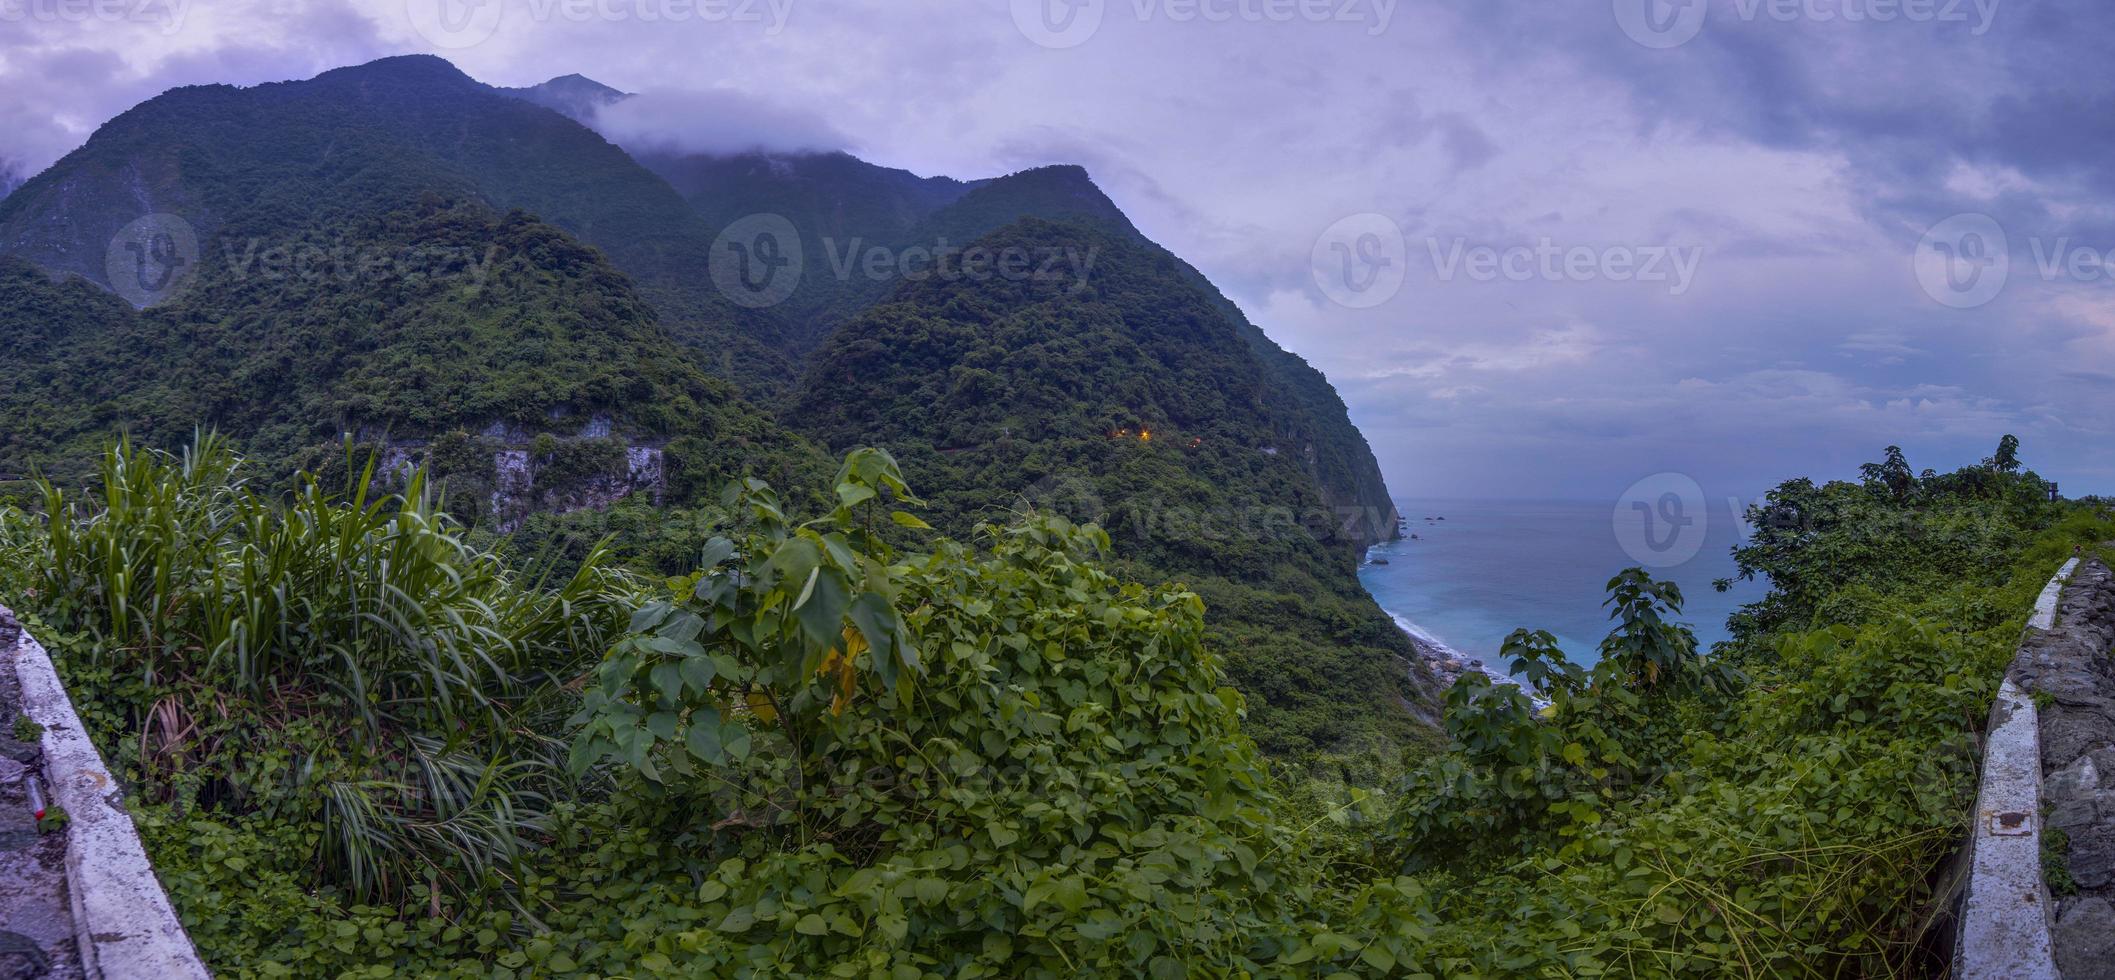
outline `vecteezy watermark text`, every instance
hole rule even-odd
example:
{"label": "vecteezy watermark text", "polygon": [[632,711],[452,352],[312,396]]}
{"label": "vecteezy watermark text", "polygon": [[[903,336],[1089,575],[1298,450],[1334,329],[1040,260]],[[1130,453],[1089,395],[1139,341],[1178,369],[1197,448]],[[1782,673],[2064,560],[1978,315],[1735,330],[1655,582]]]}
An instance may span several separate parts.
{"label": "vecteezy watermark text", "polygon": [[1463,239],[1426,241],[1436,278],[1445,283],[1462,277],[1476,282],[1525,282],[1529,281],[1576,282],[1594,281],[1667,283],[1670,295],[1681,296],[1689,290],[1702,257],[1703,246],[1646,245],[1642,246],[1564,246],[1545,236],[1533,245],[1498,246],[1469,244]]}
{"label": "vecteezy watermark text", "polygon": [[[1989,31],[1997,15],[2001,0],[1731,0],[1720,8],[1729,10],[1740,22],[1879,24],[1909,23],[1913,24],[1965,25],[1972,36],[1980,37]],[[1707,0],[1611,0],[1615,20],[1624,33],[1641,46],[1658,49],[1679,47],[1702,33],[1712,4]]]}
{"label": "vecteezy watermark text", "polygon": [[[235,284],[296,281],[346,284],[388,281],[452,280],[483,287],[502,251],[499,246],[412,244],[389,246],[292,242],[252,238],[244,240],[219,240],[225,272],[217,281]],[[139,308],[153,306],[179,294],[204,272],[202,267],[211,261],[196,229],[183,216],[155,212],[132,221],[112,237],[106,250],[105,275],[111,288]]]}
{"label": "vecteezy watermark text", "polygon": [[1076,292],[1085,289],[1099,252],[1099,246],[1049,245],[956,245],[941,237],[932,243],[895,246],[870,243],[859,237],[843,240],[825,236],[815,243],[823,259],[818,269],[793,222],[778,214],[751,214],[726,225],[709,248],[708,273],[725,297],[746,308],[774,307],[792,297],[805,277],[818,272],[840,282],[1006,281],[1053,285]]}
{"label": "vecteezy watermark text", "polygon": [[415,32],[444,50],[473,47],[492,38],[507,19],[520,19],[539,24],[558,22],[576,24],[626,22],[649,24],[761,25],[766,35],[775,36],[785,29],[794,0],[514,0],[514,10],[509,10],[509,0],[406,0],[406,9]]}
{"label": "vecteezy watermark text", "polygon": [[136,23],[157,25],[164,35],[173,35],[181,31],[189,9],[189,0],[0,0],[0,23]]}
{"label": "vecteezy watermark text", "polygon": [[[1462,280],[1478,282],[1586,282],[1591,281],[1664,283],[1670,295],[1683,296],[1692,287],[1705,249],[1700,245],[1563,245],[1546,236],[1531,244],[1505,245],[1474,244],[1465,238],[1433,238],[1425,240],[1433,278],[1441,283]],[[1347,308],[1364,309],[1386,302],[1403,287],[1411,263],[1408,244],[1399,225],[1386,215],[1362,212],[1333,222],[1316,240],[1310,256],[1310,272],[1318,288],[1329,299]]]}
{"label": "vecteezy watermark text", "polygon": [[237,281],[301,281],[347,283],[418,279],[462,279],[480,287],[486,283],[500,248],[494,244],[481,250],[468,246],[423,245],[399,247],[369,247],[272,244],[256,238],[227,248],[226,261],[231,278]]}
{"label": "vecteezy watermark text", "polygon": [[[1163,20],[1174,23],[1300,23],[1361,25],[1366,36],[1377,36],[1386,31],[1393,19],[1398,0],[1123,0],[1118,7],[1128,6],[1137,22]],[[1040,46],[1056,49],[1075,47],[1095,35],[1104,20],[1110,0],[1011,0],[1011,13],[1021,34]]]}
{"label": "vecteezy watermark text", "polygon": [[840,282],[858,277],[877,282],[895,279],[916,282],[928,279],[982,281],[997,279],[1007,281],[1066,282],[1076,289],[1084,288],[1099,250],[1098,245],[1081,248],[1070,246],[955,246],[942,237],[933,246],[915,245],[898,248],[864,244],[858,237],[842,243],[828,237],[821,241],[829,273]]}
{"label": "vecteezy watermark text", "polygon": [[1992,215],[1962,212],[1935,223],[1919,238],[1913,260],[1914,273],[1924,292],[1936,302],[1954,309],[1976,309],[1998,298],[2017,270],[2025,267],[2044,283],[2115,283],[2115,242],[2103,248],[2067,235],[2033,235],[2025,238],[2027,264],[2014,262],[2014,237]]}

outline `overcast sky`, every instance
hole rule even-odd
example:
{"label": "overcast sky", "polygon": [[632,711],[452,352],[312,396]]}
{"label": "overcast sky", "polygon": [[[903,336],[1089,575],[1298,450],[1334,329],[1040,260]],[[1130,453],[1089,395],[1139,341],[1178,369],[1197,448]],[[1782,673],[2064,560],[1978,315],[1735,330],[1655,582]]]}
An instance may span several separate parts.
{"label": "overcast sky", "polygon": [[1788,476],[1843,477],[1896,442],[1918,468],[1969,464],[2016,432],[2029,463],[2073,493],[2115,492],[2115,273],[2103,263],[2115,244],[2115,31],[2103,0],[1161,0],[726,0],[187,0],[0,0],[0,157],[33,174],[126,107],[175,84],[279,81],[395,53],[440,53],[485,82],[519,86],[574,71],[660,100],[643,118],[701,146],[835,147],[924,174],[981,177],[1053,162],[1080,162],[1146,233],[1198,265],[1278,341],[1328,372],[1400,495],[1608,497],[1663,471],[1693,475],[1711,499],[1750,495]]}

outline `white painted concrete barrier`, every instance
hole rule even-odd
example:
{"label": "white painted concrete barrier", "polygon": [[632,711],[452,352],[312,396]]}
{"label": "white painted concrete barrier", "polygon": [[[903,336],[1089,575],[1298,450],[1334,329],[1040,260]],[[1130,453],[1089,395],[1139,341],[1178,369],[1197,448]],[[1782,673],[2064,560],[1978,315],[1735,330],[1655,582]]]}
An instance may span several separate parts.
{"label": "white painted concrete barrier", "polygon": [[[1961,908],[1961,926],[1955,953],[1954,975],[1967,980],[2060,980],[2051,933],[2053,902],[2042,872],[2042,769],[2038,712],[2032,697],[2012,680],[2017,661],[2004,679],[1992,709],[1970,841],[1971,867]],[[2063,588],[2079,563],[2077,557],[2064,562],[2039,594],[2027,626],[2033,632],[2053,629]]]}
{"label": "white painted concrete barrier", "polygon": [[2041,768],[2036,710],[2032,699],[2008,678],[2003,682],[1993,710],[1972,833],[1972,865],[1964,903],[1956,973],[1965,980],[2055,980],[2059,978],[2050,933],[2051,898],[2043,880],[2041,864]]}
{"label": "white painted concrete barrier", "polygon": [[2063,587],[2078,563],[2077,557],[2065,562],[2040,593],[2028,624],[2030,628],[2045,631],[2054,627],[2058,604]]}
{"label": "white painted concrete barrier", "polygon": [[[45,649],[22,628],[11,646],[0,652],[0,666],[11,667],[19,679],[24,712],[42,727],[42,768],[56,804],[67,812],[67,882],[82,965],[88,978],[175,980],[202,980],[209,977],[156,877],[129,814],[123,809],[120,791],[86,733]],[[12,623],[13,615],[0,607],[0,616]]]}

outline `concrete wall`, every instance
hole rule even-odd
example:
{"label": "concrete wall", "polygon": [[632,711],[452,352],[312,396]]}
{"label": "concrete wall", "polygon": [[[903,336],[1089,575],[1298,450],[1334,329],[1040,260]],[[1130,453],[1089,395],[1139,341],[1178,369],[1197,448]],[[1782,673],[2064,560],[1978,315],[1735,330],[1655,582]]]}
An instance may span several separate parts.
{"label": "concrete wall", "polygon": [[2115,620],[2115,574],[2098,559],[2074,559],[2063,564],[2039,597],[1993,709],[1971,842],[1972,867],[1963,904],[1954,971],[1962,978],[2063,978],[2067,980],[2115,980],[2115,804]]}
{"label": "concrete wall", "polygon": [[42,726],[40,767],[53,804],[66,811],[66,883],[83,973],[89,977],[189,980],[209,977],[155,875],[133,823],[123,804],[122,792],[90,740],[44,648],[4,609],[0,609],[0,667],[13,670],[19,682],[23,713]]}

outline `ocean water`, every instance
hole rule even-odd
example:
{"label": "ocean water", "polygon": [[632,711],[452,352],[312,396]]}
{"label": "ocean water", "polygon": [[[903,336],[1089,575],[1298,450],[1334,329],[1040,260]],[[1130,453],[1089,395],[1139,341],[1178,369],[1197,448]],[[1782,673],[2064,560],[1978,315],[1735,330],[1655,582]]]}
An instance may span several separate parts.
{"label": "ocean water", "polygon": [[1643,564],[1657,578],[1677,582],[1686,601],[1679,620],[1690,624],[1703,648],[1728,637],[1725,620],[1738,606],[1759,599],[1767,591],[1765,582],[1736,582],[1727,594],[1713,591],[1712,580],[1735,575],[1736,567],[1728,551],[1743,535],[1730,503],[1705,504],[1701,520],[1694,504],[1686,513],[1613,506],[1607,501],[1412,500],[1398,500],[1406,538],[1371,548],[1359,575],[1369,592],[1406,630],[1501,672],[1506,668],[1497,655],[1507,634],[1519,627],[1549,630],[1572,661],[1590,666],[1611,624],[1604,602],[1607,580],[1626,567]]}

